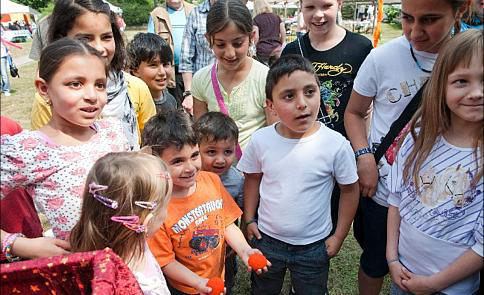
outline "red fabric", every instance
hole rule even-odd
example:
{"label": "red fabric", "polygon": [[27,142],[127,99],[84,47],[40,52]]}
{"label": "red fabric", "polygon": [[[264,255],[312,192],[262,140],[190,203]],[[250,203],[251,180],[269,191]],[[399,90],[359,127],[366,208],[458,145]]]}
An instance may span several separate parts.
{"label": "red fabric", "polygon": [[143,294],[134,276],[125,263],[111,249],[107,248],[103,250],[79,253],[0,265],[0,294],[100,294],[139,295]]}
{"label": "red fabric", "polygon": [[[16,189],[0,200],[0,228],[6,232],[15,233],[22,233],[29,238],[34,238],[42,236],[43,229],[35,208],[32,197],[23,189]],[[5,134],[14,135],[21,132],[22,130],[21,126],[16,122],[4,116],[0,116],[0,134],[3,135]],[[0,260],[4,260],[5,258],[2,252]]]}

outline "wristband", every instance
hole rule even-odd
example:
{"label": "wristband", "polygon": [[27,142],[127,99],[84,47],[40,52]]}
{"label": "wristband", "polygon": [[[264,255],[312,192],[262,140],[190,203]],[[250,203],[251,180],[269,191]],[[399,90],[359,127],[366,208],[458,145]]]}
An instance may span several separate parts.
{"label": "wristband", "polygon": [[387,264],[389,265],[395,262],[399,262],[399,259],[389,259],[391,260],[387,260]]}
{"label": "wristband", "polygon": [[186,98],[186,97],[191,95],[191,91],[189,90],[187,90],[183,92],[182,97],[185,98]]}
{"label": "wristband", "polygon": [[18,260],[21,258],[13,256],[12,251],[12,246],[15,241],[18,237],[24,237],[26,236],[20,233],[14,233],[12,234],[8,234],[2,242],[2,250],[5,255],[5,256],[9,262],[13,262]]}
{"label": "wristband", "polygon": [[368,147],[364,147],[366,148],[358,149],[358,150],[354,152],[355,156],[355,158],[357,158],[362,155],[366,154],[373,153],[373,152],[372,148]]}
{"label": "wristband", "polygon": [[246,225],[248,225],[252,223],[257,222],[257,220],[256,219],[253,219],[249,220],[247,223],[246,221]]}

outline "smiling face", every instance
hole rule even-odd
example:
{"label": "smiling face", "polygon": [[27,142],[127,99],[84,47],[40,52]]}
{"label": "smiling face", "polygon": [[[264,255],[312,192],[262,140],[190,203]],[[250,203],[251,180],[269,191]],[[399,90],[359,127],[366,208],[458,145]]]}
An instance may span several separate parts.
{"label": "smiling face", "polygon": [[106,58],[106,61],[109,65],[113,59],[115,52],[115,42],[109,17],[106,14],[100,13],[87,12],[77,17],[72,29],[68,32],[67,36],[81,40],[85,42],[103,54],[101,55]]}
{"label": "smiling face", "polygon": [[212,172],[220,175],[227,171],[235,160],[235,149],[237,142],[233,139],[229,139],[225,140],[213,141],[202,140],[200,144],[200,149],[202,161],[202,170]]}
{"label": "smiling face", "polygon": [[462,63],[448,76],[447,82],[446,103],[451,112],[451,124],[454,124],[458,122],[462,125],[475,124],[482,124],[483,120],[484,110],[483,106],[484,102],[483,93],[483,57],[482,52],[472,57],[469,67],[465,67]]}
{"label": "smiling face", "polygon": [[233,22],[230,22],[222,31],[215,33],[214,37],[207,36],[208,41],[212,46],[213,51],[219,63],[219,66],[229,71],[235,71],[240,69],[248,59],[248,51],[250,44],[250,39],[247,34],[239,30]]}
{"label": "smiling face", "polygon": [[303,0],[301,4],[301,10],[303,14],[304,23],[305,23],[308,30],[309,31],[316,36],[320,35],[324,36],[333,29],[336,25],[336,19],[337,13],[341,4],[341,1],[335,0]]}
{"label": "smiling face", "polygon": [[454,11],[447,1],[439,0],[402,0],[402,27],[404,35],[416,50],[432,53],[437,53],[442,45],[450,36],[451,30],[457,18],[460,18],[460,12]]}
{"label": "smiling face", "polygon": [[281,122],[276,127],[280,135],[287,138],[301,138],[311,135],[319,129],[319,124],[316,120],[320,105],[320,98],[319,87],[313,74],[308,72],[297,70],[289,75],[285,75],[281,77],[274,87],[272,92],[273,100],[267,100],[268,107],[276,113],[279,117]]}
{"label": "smiling face", "polygon": [[105,66],[100,58],[92,55],[72,55],[65,58],[48,83],[40,78],[36,80],[36,86],[39,93],[47,100],[51,100],[52,119],[66,127],[70,126],[75,129],[80,126],[85,127],[91,126],[100,113],[107,101],[106,84],[106,75]]}
{"label": "smiling face", "polygon": [[156,99],[160,98],[162,91],[166,88],[168,79],[173,76],[173,68],[171,63],[161,63],[160,58],[156,57],[153,61],[142,61],[137,70],[133,70],[133,74],[143,80],[147,85],[150,91],[153,98]]}
{"label": "smiling face", "polygon": [[192,146],[188,144],[185,144],[180,151],[173,145],[163,150],[161,158],[168,165],[173,185],[173,195],[184,196],[189,195],[189,192],[195,188],[196,175],[201,168],[201,160],[198,145]]}

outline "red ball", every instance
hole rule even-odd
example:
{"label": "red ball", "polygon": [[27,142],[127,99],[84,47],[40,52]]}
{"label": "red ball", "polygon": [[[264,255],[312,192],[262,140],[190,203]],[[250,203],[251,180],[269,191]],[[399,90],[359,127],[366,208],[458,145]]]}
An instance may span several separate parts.
{"label": "red ball", "polygon": [[257,253],[253,253],[255,254],[250,255],[248,261],[249,265],[252,269],[256,271],[263,268],[267,265],[267,260],[265,256],[261,254]]}
{"label": "red ball", "polygon": [[222,279],[218,277],[214,277],[210,279],[209,280],[206,285],[207,286],[213,289],[210,294],[211,295],[219,295],[224,292],[224,283]]}

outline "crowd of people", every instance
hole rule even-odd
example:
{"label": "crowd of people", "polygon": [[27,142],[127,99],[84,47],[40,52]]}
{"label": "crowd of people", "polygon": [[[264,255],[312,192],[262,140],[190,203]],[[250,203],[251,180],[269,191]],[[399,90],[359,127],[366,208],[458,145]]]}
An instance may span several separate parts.
{"label": "crowd of people", "polygon": [[[374,49],[368,39],[336,24],[343,0],[300,0],[305,33],[286,45],[284,24],[265,0],[255,1],[256,12],[252,15],[242,0],[207,0],[196,6],[180,0],[170,0],[150,13],[147,33],[138,33],[126,46],[114,14],[103,0],[57,0],[52,14],[40,24],[33,48],[39,59],[31,117],[33,130],[23,130],[14,120],[1,116],[1,242],[3,263],[99,250],[109,247],[123,260],[136,280],[127,292],[131,294],[211,294],[210,278],[224,279],[224,294],[232,294],[237,282],[237,255],[251,274],[251,295],[280,294],[286,272],[290,270],[291,294],[327,294],[331,259],[338,254],[353,225],[354,235],[362,249],[357,279],[360,295],[380,294],[385,275],[391,275],[391,294],[479,294],[480,272],[483,267],[484,220],[483,197],[483,116],[483,37],[481,29],[462,30],[461,21],[474,3],[469,0],[402,0],[402,36]],[[45,237],[37,213],[43,213],[55,237]],[[22,282],[12,283],[2,263],[2,284],[20,289]],[[248,258],[262,253],[268,261],[256,269]],[[39,282],[46,279],[36,265]]]}

